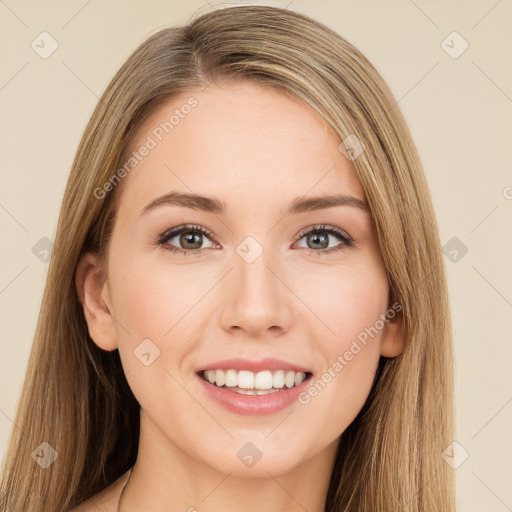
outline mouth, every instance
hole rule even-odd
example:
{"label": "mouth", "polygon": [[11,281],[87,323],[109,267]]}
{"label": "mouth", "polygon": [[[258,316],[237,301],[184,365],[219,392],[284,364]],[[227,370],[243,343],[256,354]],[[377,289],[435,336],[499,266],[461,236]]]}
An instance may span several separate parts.
{"label": "mouth", "polygon": [[282,392],[288,389],[298,386],[312,377],[312,373],[308,372],[299,372],[288,370],[266,370],[255,372],[247,370],[223,369],[200,370],[198,374],[203,380],[217,387],[222,388],[228,391],[244,395],[255,395],[259,396]]}

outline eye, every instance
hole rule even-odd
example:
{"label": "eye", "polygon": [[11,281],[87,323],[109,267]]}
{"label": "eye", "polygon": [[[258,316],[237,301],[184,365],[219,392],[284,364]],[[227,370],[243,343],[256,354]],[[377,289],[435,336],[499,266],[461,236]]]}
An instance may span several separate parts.
{"label": "eye", "polygon": [[[200,256],[202,253],[202,249],[221,247],[210,240],[214,238],[211,232],[201,226],[195,225],[183,225],[171,229],[161,234],[156,243],[165,249],[170,251],[188,256]],[[319,225],[315,225],[300,232],[298,236],[299,242],[304,238],[306,245],[298,246],[305,248],[310,251],[315,255],[322,256],[336,251],[355,246],[355,242],[347,233],[340,229],[333,226]],[[209,241],[210,245],[205,248],[204,243],[205,236]],[[337,240],[339,243],[333,247],[328,246]]]}
{"label": "eye", "polygon": [[[171,251],[187,255],[191,255],[194,253],[200,254],[200,250],[209,247],[204,247],[203,242],[204,237],[210,239],[211,233],[203,227],[194,225],[183,225],[167,231],[160,236],[157,242],[159,244],[164,248]],[[175,243],[178,244],[178,248],[170,242],[176,239]],[[210,241],[211,247],[215,246]]]}
{"label": "eye", "polygon": [[[305,245],[300,246],[322,255],[347,248],[351,248],[355,245],[355,241],[346,233],[342,230],[333,226],[317,225],[303,230],[298,236],[300,241],[305,238]],[[341,243],[329,248],[329,244],[337,240]]]}

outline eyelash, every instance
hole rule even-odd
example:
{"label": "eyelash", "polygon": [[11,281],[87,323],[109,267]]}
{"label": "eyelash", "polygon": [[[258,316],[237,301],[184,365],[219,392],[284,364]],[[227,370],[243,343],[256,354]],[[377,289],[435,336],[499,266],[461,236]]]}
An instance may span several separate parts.
{"label": "eyelash", "polygon": [[[327,249],[316,250],[308,248],[302,248],[311,252],[317,256],[323,256],[341,250],[354,247],[356,244],[355,240],[342,230],[333,226],[328,226],[323,224],[309,227],[301,231],[297,236],[297,242],[305,236],[313,232],[324,232],[332,235],[339,239],[341,243],[340,245]],[[198,225],[191,225],[189,224],[173,228],[161,234],[156,240],[156,244],[162,246],[162,248],[171,252],[182,254],[186,256],[201,256],[201,249],[191,250],[182,249],[178,247],[168,245],[167,241],[184,232],[191,231],[196,231],[201,233],[211,240],[213,238],[212,233],[208,230]]]}

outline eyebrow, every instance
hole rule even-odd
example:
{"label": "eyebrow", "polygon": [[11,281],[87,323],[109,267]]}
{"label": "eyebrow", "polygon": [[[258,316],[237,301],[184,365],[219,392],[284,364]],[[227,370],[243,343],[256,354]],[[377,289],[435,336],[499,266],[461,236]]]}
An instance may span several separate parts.
{"label": "eyebrow", "polygon": [[[220,215],[224,214],[227,209],[225,202],[219,200],[214,198],[191,194],[175,192],[171,192],[155,199],[142,209],[141,216],[158,207],[166,205],[169,206],[178,206]],[[364,201],[352,196],[341,194],[322,196],[308,198],[302,197],[296,198],[291,204],[286,214],[297,214],[326,208],[342,206],[349,206],[364,210],[368,210],[368,206]]]}

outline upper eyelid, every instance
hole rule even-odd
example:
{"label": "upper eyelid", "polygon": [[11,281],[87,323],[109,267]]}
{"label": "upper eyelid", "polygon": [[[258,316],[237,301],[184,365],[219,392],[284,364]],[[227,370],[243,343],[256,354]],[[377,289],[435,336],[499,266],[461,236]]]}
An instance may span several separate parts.
{"label": "upper eyelid", "polygon": [[333,232],[338,235],[344,235],[351,240],[352,238],[345,230],[329,225],[312,225],[301,230],[295,237],[301,238],[305,235],[311,232],[318,231],[326,231],[331,233]]}
{"label": "upper eyelid", "polygon": [[198,231],[215,240],[216,239],[212,232],[207,228],[201,226],[195,225],[180,225],[182,226],[177,226],[167,230],[160,235],[159,239],[168,239],[173,238],[178,235],[185,231]]}

